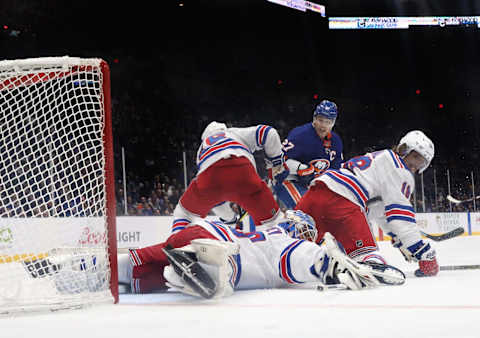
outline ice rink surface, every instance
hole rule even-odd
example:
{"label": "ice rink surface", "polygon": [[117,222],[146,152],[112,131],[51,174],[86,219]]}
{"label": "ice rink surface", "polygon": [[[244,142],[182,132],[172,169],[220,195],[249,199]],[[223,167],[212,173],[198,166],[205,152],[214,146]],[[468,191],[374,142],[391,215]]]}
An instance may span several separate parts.
{"label": "ice rink surface", "polygon": [[[386,242],[380,242],[381,249],[389,263],[403,269],[408,278],[403,286],[387,286],[361,291],[332,290],[321,292],[310,289],[286,289],[238,291],[231,297],[220,300],[201,300],[175,293],[143,295],[121,295],[120,305],[106,305],[74,310],[0,318],[0,338],[42,337],[57,338],[124,337],[138,338],[149,337],[206,337],[279,338],[288,337],[343,338],[452,337],[480,338],[480,269],[469,270],[443,271],[435,278],[416,278],[413,274],[416,264],[405,263],[399,252]],[[434,243],[441,266],[480,264],[480,236],[454,238],[443,242]]]}

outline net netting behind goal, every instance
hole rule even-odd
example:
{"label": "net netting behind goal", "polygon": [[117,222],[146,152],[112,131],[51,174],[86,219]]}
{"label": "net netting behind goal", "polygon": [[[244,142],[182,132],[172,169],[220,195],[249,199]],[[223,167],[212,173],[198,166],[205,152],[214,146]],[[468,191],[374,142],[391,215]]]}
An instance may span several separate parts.
{"label": "net netting behind goal", "polygon": [[28,310],[70,308],[92,303],[118,301],[117,282],[114,183],[110,105],[109,68],[101,59],[85,59],[65,57],[0,61],[0,314]]}

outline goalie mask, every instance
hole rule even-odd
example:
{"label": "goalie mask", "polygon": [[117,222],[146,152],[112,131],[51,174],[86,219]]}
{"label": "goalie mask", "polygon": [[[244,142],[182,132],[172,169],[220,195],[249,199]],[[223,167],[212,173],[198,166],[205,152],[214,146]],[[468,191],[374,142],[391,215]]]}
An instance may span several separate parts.
{"label": "goalie mask", "polygon": [[408,132],[400,141],[399,144],[399,148],[404,147],[400,155],[404,158],[413,150],[422,156],[425,160],[423,164],[419,168],[419,174],[423,173],[423,172],[429,165],[434,156],[434,147],[433,143],[423,132],[418,130]]}
{"label": "goalie mask", "polygon": [[283,222],[277,225],[287,230],[286,231],[292,238],[296,238],[310,241],[315,242],[318,234],[315,222],[313,218],[307,214],[299,210],[286,210],[285,216],[288,222]]}

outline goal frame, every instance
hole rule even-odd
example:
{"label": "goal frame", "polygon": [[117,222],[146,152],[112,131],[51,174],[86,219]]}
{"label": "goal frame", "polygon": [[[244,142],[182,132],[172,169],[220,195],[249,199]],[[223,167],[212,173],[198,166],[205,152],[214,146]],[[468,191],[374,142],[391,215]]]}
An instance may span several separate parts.
{"label": "goal frame", "polygon": [[[104,171],[106,214],[106,227],[107,233],[106,242],[108,246],[108,257],[110,268],[110,290],[115,303],[119,302],[118,280],[116,210],[115,184],[112,121],[111,89],[110,80],[110,68],[107,62],[102,59],[94,59],[100,61],[99,66],[102,76],[103,111],[104,117],[103,132],[102,136],[104,153],[103,153],[105,164]],[[61,57],[47,57],[23,59],[1,61],[2,65],[6,67],[10,66],[19,72],[13,72],[11,77],[7,76],[0,80],[0,90],[35,84],[57,78],[67,76],[76,70],[86,70],[95,67],[87,64],[82,64],[82,60],[87,61],[92,59],[65,56]],[[49,63],[57,65],[63,61],[70,62],[68,66],[72,66],[73,71],[58,72],[58,70],[53,70],[50,76],[48,68]],[[31,72],[21,73],[21,66],[32,66]],[[37,71],[32,68],[36,66],[47,66],[48,69]],[[38,76],[39,73],[48,76]]]}

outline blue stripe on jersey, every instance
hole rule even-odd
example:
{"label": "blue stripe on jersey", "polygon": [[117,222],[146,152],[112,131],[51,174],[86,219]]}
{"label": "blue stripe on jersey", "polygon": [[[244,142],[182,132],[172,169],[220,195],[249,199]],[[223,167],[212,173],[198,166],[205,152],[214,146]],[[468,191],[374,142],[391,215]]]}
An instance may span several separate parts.
{"label": "blue stripe on jersey", "polygon": [[240,280],[242,271],[241,260],[240,254],[235,255],[231,256],[233,259],[231,260],[229,259],[230,264],[232,264],[233,272],[231,281],[232,285],[234,288],[238,286],[239,280]]}
{"label": "blue stripe on jersey", "polygon": [[221,148],[220,148],[212,152],[208,155],[201,161],[198,163],[197,168],[198,169],[200,169],[201,165],[209,158],[215,154],[221,151],[228,149],[241,149],[249,153],[249,154],[253,154],[244,146],[240,145],[233,145]]}
{"label": "blue stripe on jersey", "polygon": [[405,161],[397,154],[392,151],[393,150],[388,150],[389,153],[394,163],[397,168],[401,168],[408,169],[408,166],[407,166]]}
{"label": "blue stripe on jersey", "polygon": [[176,232],[177,232],[186,228],[187,225],[190,224],[191,221],[188,219],[176,219],[173,221],[171,233]]}
{"label": "blue stripe on jersey", "polygon": [[271,157],[267,157],[268,159],[269,160],[273,162],[273,161],[281,159],[282,155],[281,153],[280,155],[270,158]]}
{"label": "blue stripe on jersey", "polygon": [[217,232],[224,241],[228,242],[229,240],[225,234],[225,229],[222,230],[224,230],[223,232],[220,228],[219,230],[219,225],[216,224],[212,222],[208,222],[207,220],[207,223],[211,225],[213,229]]}
{"label": "blue stripe on jersey", "polygon": [[282,279],[291,284],[298,283],[296,284],[304,283],[295,279],[292,273],[290,260],[292,252],[302,243],[305,241],[303,240],[299,240],[294,242],[285,248],[282,252],[280,256],[279,267],[279,275]]}
{"label": "blue stripe on jersey", "polygon": [[395,215],[393,216],[389,216],[386,218],[387,222],[392,222],[390,221],[397,220],[406,221],[412,223],[416,223],[416,222],[415,218],[410,217],[406,216]]}
{"label": "blue stripe on jersey", "polygon": [[386,206],[385,207],[385,211],[387,211],[393,209],[400,209],[407,210],[413,212],[414,212],[414,208],[412,206],[408,205],[395,204],[391,204]]}
{"label": "blue stripe on jersey", "polygon": [[[353,187],[347,182],[338,178],[332,174],[327,171],[325,174],[331,178],[338,183],[344,186],[352,192],[361,206],[365,209],[366,209],[366,204],[365,202]],[[361,187],[362,191],[364,190],[363,187]],[[367,194],[367,198],[368,200],[368,196]]]}
{"label": "blue stripe on jersey", "polygon": [[413,223],[416,223],[414,210],[412,206],[408,205],[392,204],[385,206],[385,210],[386,218],[387,222],[390,222],[394,220],[398,220],[405,221]]}
{"label": "blue stripe on jersey", "polygon": [[332,171],[337,173],[339,175],[344,176],[349,179],[355,182],[363,193],[364,193],[367,198],[367,200],[369,199],[369,195],[368,190],[364,188],[362,184],[353,176],[345,173],[341,171],[338,169],[330,169],[327,171]]}
{"label": "blue stripe on jersey", "polygon": [[234,141],[234,140],[230,138],[226,138],[213,144],[202,150],[198,155],[199,160],[206,152],[207,152],[213,147],[219,146],[225,143],[229,142]]}
{"label": "blue stripe on jersey", "polygon": [[266,141],[267,135],[271,128],[270,126],[262,125],[260,125],[256,130],[256,142],[258,147],[262,147],[264,145]]}
{"label": "blue stripe on jersey", "polygon": [[394,155],[392,150],[388,150],[388,152],[393,161],[396,168],[400,168],[400,167]]}

